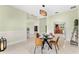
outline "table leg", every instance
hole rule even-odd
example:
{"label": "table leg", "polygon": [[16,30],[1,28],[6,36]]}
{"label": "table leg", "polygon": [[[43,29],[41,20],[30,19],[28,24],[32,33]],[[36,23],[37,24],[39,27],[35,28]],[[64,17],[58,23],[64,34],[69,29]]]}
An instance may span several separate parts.
{"label": "table leg", "polygon": [[50,48],[51,50],[52,48],[48,42],[49,41],[45,40],[48,45]]}

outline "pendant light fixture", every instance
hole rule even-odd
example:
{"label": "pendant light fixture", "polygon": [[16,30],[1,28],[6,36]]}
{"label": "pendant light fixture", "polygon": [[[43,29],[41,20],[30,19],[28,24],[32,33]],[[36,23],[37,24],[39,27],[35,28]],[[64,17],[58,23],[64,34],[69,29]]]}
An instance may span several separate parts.
{"label": "pendant light fixture", "polygon": [[42,5],[42,9],[40,9],[40,15],[43,16],[47,16],[47,13],[45,9],[45,5]]}

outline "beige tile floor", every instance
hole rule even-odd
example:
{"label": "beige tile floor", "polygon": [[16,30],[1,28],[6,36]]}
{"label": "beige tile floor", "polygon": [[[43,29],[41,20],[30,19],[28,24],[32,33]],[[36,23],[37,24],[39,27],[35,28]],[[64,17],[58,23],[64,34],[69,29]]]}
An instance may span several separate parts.
{"label": "beige tile floor", "polygon": [[[34,39],[29,39],[26,41],[22,42],[12,45],[8,46],[6,50],[2,52],[0,52],[0,54],[34,54]],[[60,48],[58,51],[58,54],[78,54],[79,52],[79,47],[70,45],[68,41],[65,42],[65,45],[63,40],[60,40],[59,44]],[[56,54],[54,47],[53,47],[52,51],[50,48],[49,51],[47,45],[45,45],[45,48],[43,52],[45,53],[43,54]],[[40,48],[41,47],[37,48],[36,53],[36,54],[40,54]]]}

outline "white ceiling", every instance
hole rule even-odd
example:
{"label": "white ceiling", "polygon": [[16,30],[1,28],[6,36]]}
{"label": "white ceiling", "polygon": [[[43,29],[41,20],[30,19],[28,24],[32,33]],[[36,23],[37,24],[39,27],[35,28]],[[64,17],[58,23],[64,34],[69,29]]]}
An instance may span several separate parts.
{"label": "white ceiling", "polygon": [[[74,5],[45,5],[45,10],[47,11],[47,15],[51,16],[52,15],[56,14],[56,12],[60,12],[59,13],[70,10],[70,6],[71,7]],[[39,11],[42,7],[42,5],[12,5],[12,7],[14,7],[24,11],[30,14],[37,16],[39,16]]]}

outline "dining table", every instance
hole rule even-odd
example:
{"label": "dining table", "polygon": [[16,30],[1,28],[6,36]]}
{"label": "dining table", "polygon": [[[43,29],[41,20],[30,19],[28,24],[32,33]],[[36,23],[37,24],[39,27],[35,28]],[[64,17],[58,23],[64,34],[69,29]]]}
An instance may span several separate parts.
{"label": "dining table", "polygon": [[39,38],[43,40],[42,51],[44,48],[45,43],[47,43],[48,46],[51,50],[52,48],[49,43],[49,40],[53,39],[53,36],[52,36],[48,34],[44,34]]}

